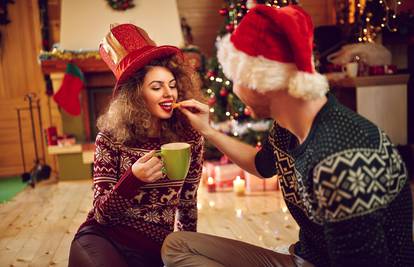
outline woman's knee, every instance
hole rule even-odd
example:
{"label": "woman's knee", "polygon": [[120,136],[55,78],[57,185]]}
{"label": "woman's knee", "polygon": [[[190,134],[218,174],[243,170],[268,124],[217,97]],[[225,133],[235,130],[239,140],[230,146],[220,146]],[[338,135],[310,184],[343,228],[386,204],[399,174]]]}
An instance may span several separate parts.
{"label": "woman's knee", "polygon": [[92,266],[94,266],[94,265],[91,258],[85,250],[83,246],[79,243],[80,242],[76,239],[72,241],[69,254],[68,267]]}
{"label": "woman's knee", "polygon": [[116,248],[107,240],[99,236],[95,235],[84,235],[74,239],[71,246],[69,258],[69,267],[75,266],[79,267],[100,266],[128,266],[124,258]]}

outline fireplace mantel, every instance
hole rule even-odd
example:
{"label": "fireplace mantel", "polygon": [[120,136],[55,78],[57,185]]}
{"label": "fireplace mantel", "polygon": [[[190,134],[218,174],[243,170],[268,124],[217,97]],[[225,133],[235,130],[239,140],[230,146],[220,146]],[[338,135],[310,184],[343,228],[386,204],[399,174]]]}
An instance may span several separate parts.
{"label": "fireplace mantel", "polygon": [[42,60],[41,63],[42,73],[47,74],[62,72],[65,72],[67,63],[71,62],[78,66],[84,73],[93,73],[106,72],[110,72],[110,71],[106,64],[100,59],[89,58],[87,59],[80,59],[66,60],[58,59]]}

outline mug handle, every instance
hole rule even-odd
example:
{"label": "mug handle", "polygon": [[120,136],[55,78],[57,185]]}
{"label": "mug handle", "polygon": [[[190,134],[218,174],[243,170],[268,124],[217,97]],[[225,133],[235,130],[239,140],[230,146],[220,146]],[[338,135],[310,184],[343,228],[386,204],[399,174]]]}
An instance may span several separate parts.
{"label": "mug handle", "polygon": [[154,156],[159,157],[162,159],[162,154],[161,150],[155,150]]}
{"label": "mug handle", "polygon": [[[158,157],[162,160],[163,160],[162,155],[162,151],[160,150],[156,150],[154,154],[154,156]],[[161,170],[163,174],[166,174],[167,170],[166,172],[166,169],[164,165]]]}

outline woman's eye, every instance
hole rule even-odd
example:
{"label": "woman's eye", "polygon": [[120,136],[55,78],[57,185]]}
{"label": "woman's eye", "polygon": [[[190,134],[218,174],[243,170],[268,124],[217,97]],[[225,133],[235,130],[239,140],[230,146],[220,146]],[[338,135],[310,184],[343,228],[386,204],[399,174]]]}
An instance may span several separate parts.
{"label": "woman's eye", "polygon": [[161,87],[152,87],[151,89],[155,91],[157,91],[161,89]]}

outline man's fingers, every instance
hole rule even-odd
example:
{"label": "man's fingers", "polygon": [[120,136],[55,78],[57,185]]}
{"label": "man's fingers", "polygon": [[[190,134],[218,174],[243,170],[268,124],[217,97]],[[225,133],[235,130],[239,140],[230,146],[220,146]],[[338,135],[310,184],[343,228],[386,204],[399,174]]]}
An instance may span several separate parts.
{"label": "man's fingers", "polygon": [[196,115],[187,109],[185,108],[180,108],[180,111],[190,120],[196,119],[197,117]]}
{"label": "man's fingers", "polygon": [[195,109],[199,111],[205,111],[207,106],[193,99],[189,99],[191,100],[187,100],[180,102],[180,110],[183,110],[185,108],[191,108]]}

